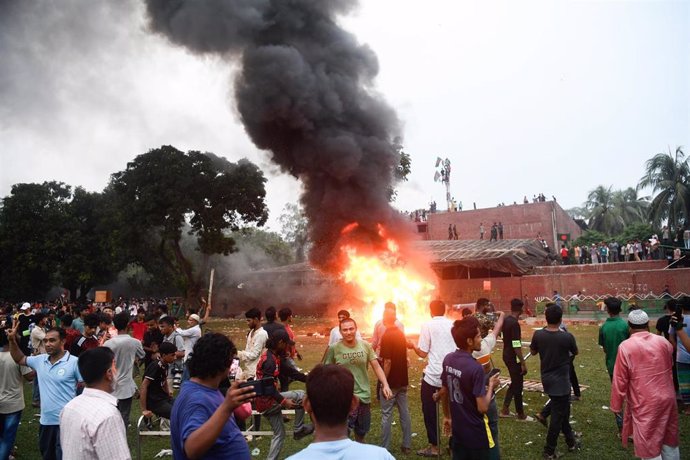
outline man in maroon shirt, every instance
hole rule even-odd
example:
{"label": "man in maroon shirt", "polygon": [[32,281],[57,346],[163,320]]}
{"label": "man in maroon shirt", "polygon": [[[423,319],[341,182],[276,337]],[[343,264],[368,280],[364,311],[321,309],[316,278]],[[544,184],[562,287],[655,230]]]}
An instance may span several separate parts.
{"label": "man in maroon shirt", "polygon": [[78,356],[84,351],[97,347],[101,344],[95,334],[99,324],[99,316],[95,313],[91,313],[84,318],[84,333],[74,340],[69,351],[71,355]]}

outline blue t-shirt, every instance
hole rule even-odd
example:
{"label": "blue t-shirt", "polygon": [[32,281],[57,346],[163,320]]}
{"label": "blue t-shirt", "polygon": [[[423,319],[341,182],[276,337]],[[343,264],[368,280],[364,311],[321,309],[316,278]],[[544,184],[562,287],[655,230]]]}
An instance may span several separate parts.
{"label": "blue t-shirt", "polygon": [[49,362],[49,354],[43,354],[26,357],[26,365],[35,370],[39,381],[41,398],[40,425],[59,425],[59,416],[64,406],[76,396],[77,383],[82,380],[78,367],[78,358],[65,351],[62,358],[54,363]]}
{"label": "blue t-shirt", "polygon": [[393,456],[385,449],[377,446],[359,443],[355,442],[350,439],[341,439],[343,440],[313,443],[301,451],[287,458],[287,460],[312,460],[314,459],[325,460],[395,460]]}
{"label": "blue t-shirt", "polygon": [[[209,419],[225,399],[221,392],[192,381],[185,381],[182,386],[179,394],[174,403],[171,418],[171,441],[173,456],[176,460],[188,460],[184,450],[184,443],[189,436]],[[232,415],[225,424],[216,442],[205,454],[202,458],[206,459],[225,460],[229,459],[246,460],[250,459],[250,454],[248,446],[239,429]]]}
{"label": "blue t-shirt", "polygon": [[452,422],[452,432],[454,443],[469,449],[489,449],[495,446],[488,423],[488,417],[478,411],[476,398],[486,395],[485,375],[482,366],[467,352],[459,349],[444,358],[441,378],[442,384],[447,390]]}

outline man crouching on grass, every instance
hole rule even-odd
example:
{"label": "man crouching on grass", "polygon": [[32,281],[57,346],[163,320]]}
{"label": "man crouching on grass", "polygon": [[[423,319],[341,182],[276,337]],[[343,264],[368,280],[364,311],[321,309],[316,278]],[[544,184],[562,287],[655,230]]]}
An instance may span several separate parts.
{"label": "man crouching on grass", "polygon": [[485,374],[481,365],[472,356],[472,352],[481,350],[482,339],[477,318],[470,316],[454,322],[451,332],[458,349],[444,357],[441,376],[442,386],[440,393],[444,416],[444,431],[448,434],[452,434],[451,440],[452,460],[490,460],[491,449],[495,444],[490,428],[487,415],[494,390],[499,384],[498,373],[489,378],[488,389],[485,383]]}

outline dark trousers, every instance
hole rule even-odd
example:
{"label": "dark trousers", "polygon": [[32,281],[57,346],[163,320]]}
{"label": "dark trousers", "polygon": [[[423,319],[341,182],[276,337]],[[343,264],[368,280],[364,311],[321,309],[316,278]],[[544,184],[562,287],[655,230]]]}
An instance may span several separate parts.
{"label": "dark trousers", "polygon": [[490,430],[494,443],[494,447],[490,449],[490,460],[500,460],[499,434],[498,429],[499,417],[497,405],[495,395],[491,400],[487,414],[488,421]]}
{"label": "dark trousers", "polygon": [[569,419],[570,415],[570,395],[556,396],[550,395],[551,403],[551,417],[549,425],[544,453],[552,456],[555,452],[559,435],[562,431],[564,435],[568,446],[574,445],[575,441],[574,434],[570,425]]}
{"label": "dark trousers", "polygon": [[509,409],[512,399],[515,399],[516,412],[520,416],[524,415],[523,402],[523,389],[524,379],[520,364],[512,362],[506,362],[504,361],[509,371],[511,382],[507,390],[502,407]]}
{"label": "dark trousers", "polygon": [[147,399],[147,409],[154,413],[156,415],[163,418],[167,419],[171,419],[171,413],[174,402],[172,398],[165,400],[156,400],[152,401]]}
{"label": "dark trousers", "polygon": [[431,445],[438,446],[437,429],[437,415],[436,404],[433,399],[433,394],[441,388],[433,386],[422,379],[421,388],[421,397],[423,417],[427,433],[428,441]]}
{"label": "dark trousers", "polygon": [[454,442],[451,436],[450,445],[452,456],[452,460],[491,460],[490,449],[469,449],[458,444]]}
{"label": "dark trousers", "polygon": [[129,425],[130,421],[130,416],[132,401],[132,397],[124,399],[118,399],[118,403],[117,405],[118,409],[121,414],[126,430]]}
{"label": "dark trousers", "polygon": [[59,425],[39,425],[39,448],[43,460],[62,460],[62,451],[60,441],[60,432]]}

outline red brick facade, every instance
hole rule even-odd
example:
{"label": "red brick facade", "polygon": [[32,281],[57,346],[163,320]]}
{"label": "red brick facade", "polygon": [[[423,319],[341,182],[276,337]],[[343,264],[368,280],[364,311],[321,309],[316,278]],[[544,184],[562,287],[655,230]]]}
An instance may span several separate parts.
{"label": "red brick facade", "polygon": [[[661,269],[648,266],[644,269],[636,269],[600,272],[582,270],[577,266],[566,266],[554,273],[505,278],[444,280],[439,282],[441,298],[449,304],[474,303],[480,297],[489,297],[500,309],[507,310],[511,299],[527,297],[532,305],[535,298],[544,296],[550,297],[554,290],[565,296],[573,295],[580,291],[589,296],[646,294],[653,293],[659,295],[667,284],[673,293],[690,291],[690,268],[670,269]],[[626,264],[616,264],[632,266],[645,262],[631,262]],[[485,286],[484,281],[490,281],[490,286]],[[654,261],[648,264],[655,265]],[[490,287],[488,291],[483,288]]]}
{"label": "red brick facade", "polygon": [[479,226],[483,222],[485,230],[484,238],[489,240],[492,223],[500,221],[503,225],[504,239],[527,239],[536,238],[539,233],[544,237],[551,248],[557,247],[554,240],[557,233],[569,233],[572,239],[578,238],[581,234],[581,229],[567,213],[554,200],[545,202],[532,203],[456,212],[439,212],[428,215],[428,222],[418,224],[419,230],[427,230],[421,234],[423,239],[436,240],[443,240],[448,239],[448,225],[456,225],[460,240],[479,239],[480,235]]}

